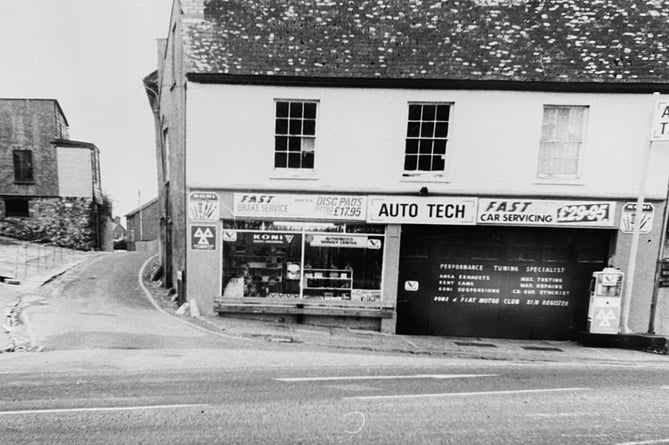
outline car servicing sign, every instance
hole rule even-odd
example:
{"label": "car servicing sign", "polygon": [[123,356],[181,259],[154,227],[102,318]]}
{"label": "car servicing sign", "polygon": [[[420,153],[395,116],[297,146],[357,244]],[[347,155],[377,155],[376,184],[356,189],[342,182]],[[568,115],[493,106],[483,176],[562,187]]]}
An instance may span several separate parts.
{"label": "car servicing sign", "polygon": [[370,196],[368,200],[367,221],[373,223],[418,224],[463,225],[475,225],[477,198],[463,197],[420,197],[398,196]]}
{"label": "car servicing sign", "polygon": [[600,227],[609,227],[614,226],[615,202],[607,201],[572,201],[550,200],[506,199],[481,199],[479,201],[477,222],[481,224],[549,226]]}
{"label": "car servicing sign", "polygon": [[338,195],[304,194],[245,193],[234,193],[233,199],[234,201],[233,214],[237,217],[268,218],[315,218],[333,220],[359,220],[364,221],[366,216],[367,196]]}

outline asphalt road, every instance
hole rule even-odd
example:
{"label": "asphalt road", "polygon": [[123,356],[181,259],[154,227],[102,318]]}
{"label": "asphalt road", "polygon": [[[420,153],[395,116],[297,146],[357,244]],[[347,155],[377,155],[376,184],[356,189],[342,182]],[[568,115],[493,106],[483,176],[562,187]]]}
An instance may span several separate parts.
{"label": "asphalt road", "polygon": [[0,444],[93,444],[97,443],[160,444],[297,444],[343,443],[364,444],[669,444],[669,367],[664,363],[531,363],[380,354],[315,350],[299,345],[270,344],[210,334],[191,327],[156,311],[142,296],[135,274],[146,257],[135,253],[101,257],[52,284],[46,304],[31,309],[35,332],[46,347],[45,352],[0,355]]}
{"label": "asphalt road", "polygon": [[669,378],[666,368],[646,369],[601,366],[493,364],[444,360],[443,365],[374,367],[342,366],[333,361],[332,367],[237,368],[117,372],[8,373],[2,376],[0,420],[0,443],[265,443],[282,444],[305,443],[406,443],[595,444],[650,444],[669,443]]}

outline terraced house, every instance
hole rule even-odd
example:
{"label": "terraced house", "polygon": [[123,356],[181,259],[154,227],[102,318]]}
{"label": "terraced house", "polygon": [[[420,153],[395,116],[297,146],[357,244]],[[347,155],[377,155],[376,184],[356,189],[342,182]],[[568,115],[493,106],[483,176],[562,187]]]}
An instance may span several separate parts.
{"label": "terraced house", "polygon": [[68,122],[57,100],[49,99],[0,99],[0,233],[17,238],[52,243],[67,247],[89,250],[102,247],[102,226],[106,217],[101,190],[99,150],[94,144],[69,139]]}
{"label": "terraced house", "polygon": [[[595,324],[612,332],[669,332],[669,295],[654,279],[665,233],[669,142],[652,139],[651,120],[669,91],[669,5],[668,1],[395,0],[174,0],[168,37],[159,41],[158,70],[144,79],[156,121],[163,259],[169,285],[179,285],[184,299],[197,302],[201,311],[225,315],[356,327],[408,334],[490,337],[567,339]],[[610,289],[619,301],[604,311],[588,314],[591,276],[609,265],[626,275]]]}

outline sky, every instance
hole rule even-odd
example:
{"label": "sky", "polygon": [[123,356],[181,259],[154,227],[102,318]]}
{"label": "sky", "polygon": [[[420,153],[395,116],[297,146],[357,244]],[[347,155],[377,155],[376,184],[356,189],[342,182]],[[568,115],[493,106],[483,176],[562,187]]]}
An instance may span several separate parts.
{"label": "sky", "polygon": [[0,98],[45,98],[58,100],[68,121],[70,139],[94,143],[100,150],[101,175],[103,192],[112,198],[114,216],[123,216],[143,203],[157,196],[155,145],[153,117],[142,83],[143,78],[157,68],[156,40],[167,36],[172,0],[0,0]]}

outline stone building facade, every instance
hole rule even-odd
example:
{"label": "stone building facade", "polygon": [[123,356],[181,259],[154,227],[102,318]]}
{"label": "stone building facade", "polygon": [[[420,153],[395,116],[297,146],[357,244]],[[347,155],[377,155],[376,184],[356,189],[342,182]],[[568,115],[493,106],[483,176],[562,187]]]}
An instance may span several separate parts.
{"label": "stone building facade", "polygon": [[93,143],[70,140],[68,132],[68,122],[57,100],[50,99],[0,99],[0,234],[27,240],[54,243],[62,246],[86,250],[101,248],[104,207],[100,179],[99,150]]}

